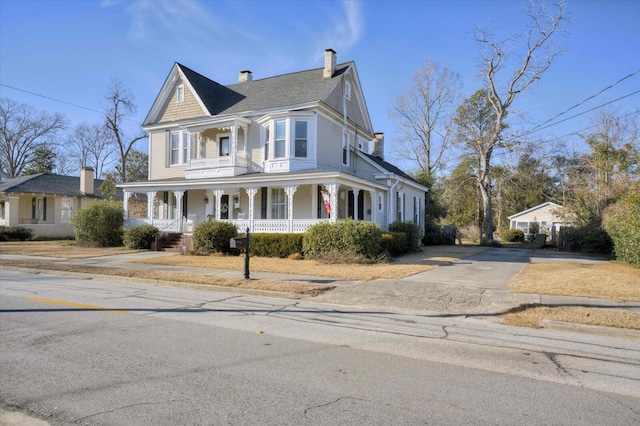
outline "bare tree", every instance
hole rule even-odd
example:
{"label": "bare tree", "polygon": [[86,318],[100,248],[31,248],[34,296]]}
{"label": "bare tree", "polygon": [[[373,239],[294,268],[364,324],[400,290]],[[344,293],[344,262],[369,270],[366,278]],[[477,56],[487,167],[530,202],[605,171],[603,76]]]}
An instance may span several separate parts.
{"label": "bare tree", "polygon": [[137,141],[146,138],[146,134],[139,130],[132,131],[126,127],[125,121],[135,114],[136,110],[133,94],[126,88],[121,80],[117,79],[113,79],[106,98],[108,100],[109,106],[105,114],[105,125],[107,130],[113,138],[116,145],[116,149],[119,155],[119,165],[117,169],[120,173],[120,178],[122,182],[127,182],[127,160],[130,152]]}
{"label": "bare tree", "polygon": [[8,178],[20,176],[33,159],[37,149],[56,136],[57,132],[65,128],[66,122],[65,118],[59,113],[51,114],[45,111],[39,111],[29,105],[2,97],[0,101],[0,172]]}
{"label": "bare tree", "polygon": [[486,239],[492,240],[491,176],[491,157],[494,149],[503,142],[502,133],[505,128],[508,111],[516,97],[542,77],[554,60],[563,51],[551,43],[551,38],[560,30],[567,19],[563,0],[555,0],[550,11],[545,2],[530,2],[526,10],[528,25],[523,34],[507,37],[501,40],[495,40],[493,32],[486,28],[475,28],[475,39],[484,49],[480,64],[480,72],[484,79],[487,101],[496,113],[490,128],[484,137],[476,141],[469,141],[479,156],[478,184],[484,206],[485,217],[484,222]]}
{"label": "bare tree", "polygon": [[116,148],[111,133],[107,131],[106,127],[98,124],[94,124],[82,123],[75,128],[69,139],[69,143],[67,147],[68,153],[76,162],[78,171],[83,166],[89,166],[93,167],[98,177],[104,176],[105,168],[112,163]]}
{"label": "bare tree", "polygon": [[451,131],[451,120],[456,106],[457,92],[461,86],[460,75],[432,61],[427,61],[414,73],[410,89],[405,93],[395,95],[391,102],[390,116],[395,123],[399,131],[398,143],[394,144],[395,151],[400,158],[411,161],[419,167],[419,172],[429,184],[433,183],[434,173],[443,166],[443,156],[449,143]]}

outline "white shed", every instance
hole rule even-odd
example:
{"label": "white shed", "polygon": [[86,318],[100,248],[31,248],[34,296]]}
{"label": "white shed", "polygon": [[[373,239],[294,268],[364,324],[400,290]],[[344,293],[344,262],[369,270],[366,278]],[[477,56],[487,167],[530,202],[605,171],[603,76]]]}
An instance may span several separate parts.
{"label": "white shed", "polygon": [[526,234],[530,234],[530,228],[532,223],[538,223],[540,227],[540,232],[549,234],[556,228],[567,221],[562,216],[562,206],[552,202],[546,202],[539,205],[515,214],[508,217],[510,224],[510,229],[520,229]]}

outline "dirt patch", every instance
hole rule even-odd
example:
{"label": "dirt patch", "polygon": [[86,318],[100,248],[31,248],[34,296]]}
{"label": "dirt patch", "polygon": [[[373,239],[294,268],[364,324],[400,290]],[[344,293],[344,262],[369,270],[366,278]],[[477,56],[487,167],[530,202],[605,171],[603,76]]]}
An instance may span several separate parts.
{"label": "dirt patch", "polygon": [[506,325],[537,328],[540,328],[542,320],[549,320],[588,325],[603,326],[622,328],[640,330],[640,313],[616,309],[606,309],[579,307],[555,307],[536,304],[527,304],[519,307],[507,313],[500,315]]}
{"label": "dirt patch", "polygon": [[138,278],[144,279],[175,282],[240,288],[284,292],[295,294],[301,294],[314,296],[335,288],[334,286],[314,284],[306,282],[294,281],[261,280],[221,277],[213,275],[198,274],[170,271],[138,270],[123,268],[67,264],[49,262],[0,259],[0,266],[6,266],[81,273],[96,275],[103,275]]}
{"label": "dirt patch", "polygon": [[97,257],[137,252],[138,250],[127,249],[123,247],[109,248],[100,248],[84,247],[76,245],[75,241],[39,241],[11,242],[0,242],[0,254],[47,257],[57,258],[74,259]]}
{"label": "dirt patch", "polygon": [[640,301],[640,270],[623,264],[613,262],[601,264],[555,263],[528,264],[520,273],[512,278],[507,287],[510,292],[573,296],[581,297],[604,298],[621,301]]}

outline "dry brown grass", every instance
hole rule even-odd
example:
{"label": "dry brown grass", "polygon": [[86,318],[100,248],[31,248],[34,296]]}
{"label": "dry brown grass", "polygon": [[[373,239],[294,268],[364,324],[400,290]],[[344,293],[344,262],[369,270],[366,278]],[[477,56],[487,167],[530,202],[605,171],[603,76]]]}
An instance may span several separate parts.
{"label": "dry brown grass", "polygon": [[556,263],[529,264],[509,282],[507,289],[511,292],[601,298],[606,298],[621,301],[640,301],[640,270],[629,266],[613,262],[600,264]]}
{"label": "dry brown grass", "polygon": [[122,247],[110,248],[104,248],[84,247],[76,245],[75,241],[48,241],[0,242],[0,254],[34,256],[58,258],[76,259],[106,256],[136,252],[137,250],[126,249]]}
{"label": "dry brown grass", "polygon": [[[322,277],[343,280],[370,281],[376,279],[399,279],[432,269],[470,256],[487,249],[478,247],[455,247],[442,246],[424,248],[419,252],[409,254],[399,257],[391,263],[373,264],[325,264],[310,260],[300,260],[254,257],[250,258],[250,270],[257,272],[278,273]],[[233,270],[243,270],[244,256],[224,256],[215,254],[208,256],[184,256],[180,255],[140,260],[135,262],[137,263]]]}
{"label": "dry brown grass", "polygon": [[554,307],[531,304],[527,304],[500,316],[506,325],[537,328],[540,328],[542,320],[548,320],[589,325],[614,327],[640,330],[640,313],[623,310],[613,309],[606,309],[579,307]]}
{"label": "dry brown grass", "polygon": [[22,260],[12,260],[0,259],[0,266],[5,266],[82,273],[94,275],[103,275],[127,277],[164,281],[240,288],[284,292],[296,294],[317,295],[334,288],[334,286],[316,284],[297,281],[256,280],[250,279],[221,277],[210,274],[203,274],[169,271],[147,270],[138,270],[122,268],[67,264],[40,261]]}

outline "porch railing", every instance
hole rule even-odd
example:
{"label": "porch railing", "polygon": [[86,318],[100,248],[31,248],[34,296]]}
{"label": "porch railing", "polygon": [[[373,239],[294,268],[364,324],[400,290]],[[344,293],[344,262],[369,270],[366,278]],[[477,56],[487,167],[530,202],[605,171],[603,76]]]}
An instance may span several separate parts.
{"label": "porch railing", "polygon": [[219,168],[224,167],[229,167],[233,166],[242,167],[246,167],[247,163],[245,158],[235,155],[228,155],[230,156],[225,156],[206,158],[194,159],[190,159],[187,165],[187,169]]}
{"label": "porch railing", "polygon": [[[248,227],[252,233],[304,233],[310,227],[318,223],[327,221],[330,219],[296,219],[292,220],[284,219],[229,219],[224,221],[235,224],[240,233],[244,233]],[[144,218],[140,219],[129,219],[125,220],[125,229],[144,224],[150,224],[157,227],[162,232],[181,232],[185,233],[192,232],[199,221],[183,219],[153,219]]]}

